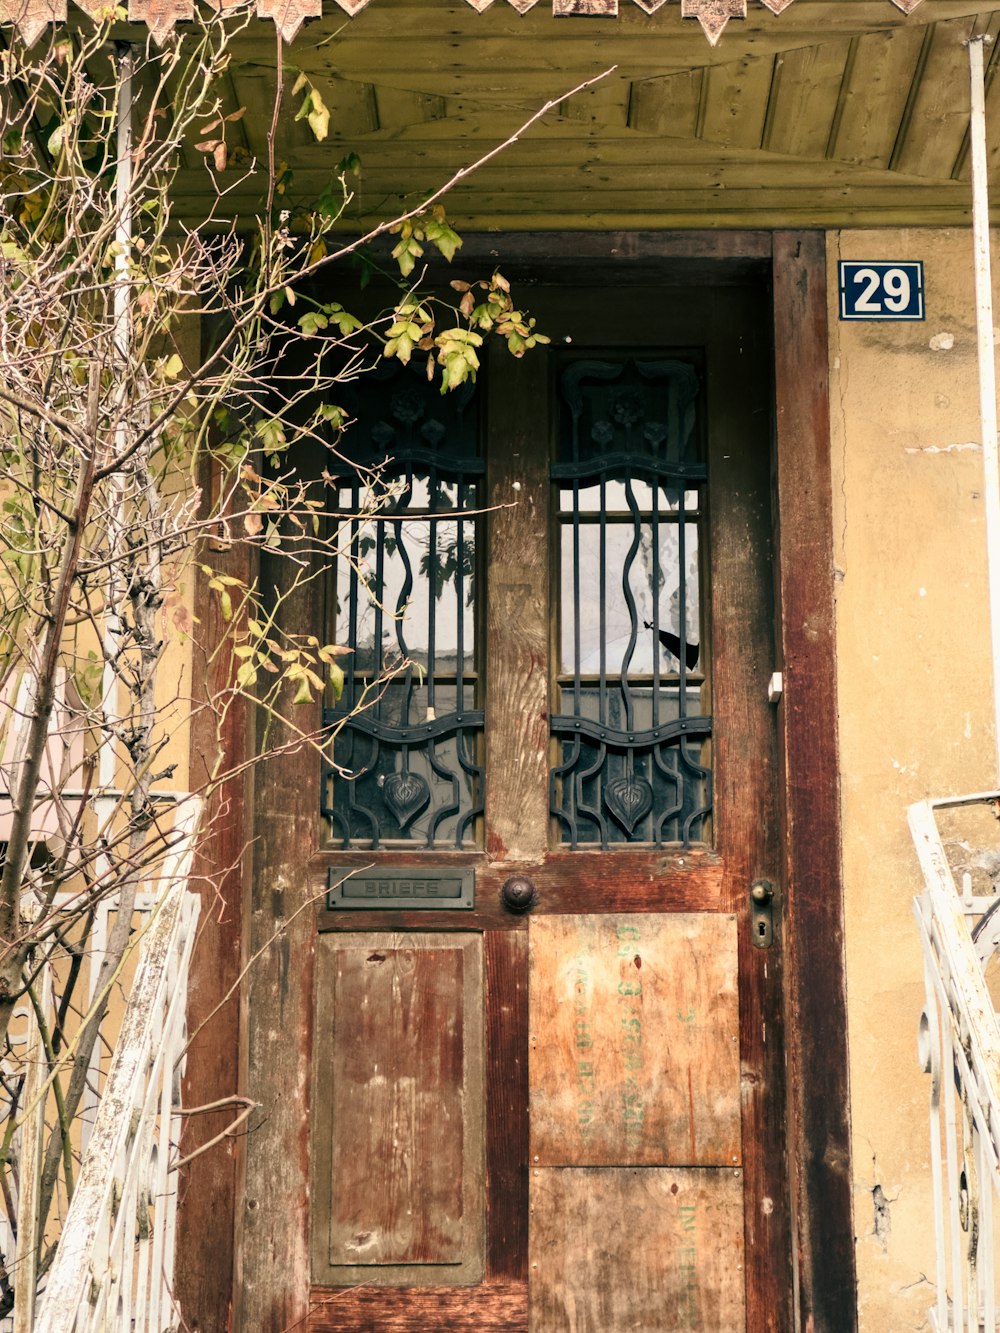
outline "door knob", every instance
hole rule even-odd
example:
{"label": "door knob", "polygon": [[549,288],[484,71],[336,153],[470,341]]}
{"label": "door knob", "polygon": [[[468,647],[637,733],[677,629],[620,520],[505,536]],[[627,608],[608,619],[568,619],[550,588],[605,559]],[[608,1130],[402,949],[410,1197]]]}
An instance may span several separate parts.
{"label": "door knob", "polygon": [[512,876],[505,881],[501,889],[501,900],[504,907],[509,911],[515,914],[522,914],[530,910],[537,903],[537,893],[533,882],[530,878],[523,876]]}
{"label": "door knob", "polygon": [[772,904],[774,896],[774,888],[770,881],[762,879],[753,882],[750,890],[751,906],[751,936],[753,944],[759,948],[769,948],[773,942],[773,915]]}

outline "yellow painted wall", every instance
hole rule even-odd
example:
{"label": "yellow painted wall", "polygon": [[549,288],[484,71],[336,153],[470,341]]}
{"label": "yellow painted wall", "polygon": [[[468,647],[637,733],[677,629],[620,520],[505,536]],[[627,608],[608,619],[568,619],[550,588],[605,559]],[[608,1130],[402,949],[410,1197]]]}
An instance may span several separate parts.
{"label": "yellow painted wall", "polygon": [[[928,1129],[928,1079],[916,1066],[916,1030],[923,1003],[922,962],[910,903],[922,884],[906,823],[906,806],[918,799],[994,787],[991,692],[971,239],[968,231],[906,229],[831,233],[829,237],[834,526],[854,1190],[861,1328],[868,1333],[927,1328],[926,1312],[933,1298],[934,1255]],[[926,267],[926,323],[844,323],[837,320],[836,260],[922,259]]]}

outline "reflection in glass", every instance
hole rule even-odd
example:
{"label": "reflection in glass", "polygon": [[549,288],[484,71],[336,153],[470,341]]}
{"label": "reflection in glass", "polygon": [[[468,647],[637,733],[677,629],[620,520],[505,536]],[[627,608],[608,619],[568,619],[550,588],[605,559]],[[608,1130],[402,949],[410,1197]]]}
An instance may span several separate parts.
{"label": "reflection in glass", "polygon": [[[346,559],[338,562],[337,579],[338,619],[350,605],[352,582],[358,583],[358,605],[352,638],[355,645],[354,670],[366,674],[393,668],[405,659],[429,669],[432,631],[435,674],[454,674],[458,668],[458,636],[461,623],[463,656],[471,662],[474,648],[474,620],[469,612],[474,602],[475,526],[473,521],[407,519],[394,524],[372,521],[359,524],[355,541],[356,564]],[[376,651],[376,634],[380,640],[380,651]],[[460,615],[459,595],[465,614]],[[381,574],[378,566],[381,541]]]}
{"label": "reflection in glass", "polygon": [[[630,675],[653,675],[656,656],[661,674],[677,672],[681,637],[681,605],[684,601],[684,645],[693,649],[701,641],[700,620],[697,524],[685,524],[685,570],[680,570],[681,540],[677,524],[661,524],[654,548],[652,523],[639,523],[639,542],[634,554],[635,528],[609,522],[602,531],[596,526],[582,525],[579,543],[573,526],[562,526],[561,577],[561,673],[570,674],[577,668],[576,645],[579,639],[579,670],[583,676],[619,672],[624,666]],[[690,652],[685,655],[689,668],[694,665]],[[583,588],[600,594],[583,596]],[[574,596],[578,582],[582,595]],[[624,588],[631,594],[631,606]]]}
{"label": "reflection in glass", "polygon": [[682,506],[689,512],[697,511],[699,492],[661,485],[655,488],[642,478],[633,478],[630,482],[607,480],[603,486],[605,499],[602,505],[602,485],[599,481],[579,483],[576,487],[561,487],[559,493],[560,511],[574,512],[574,507],[582,513],[599,513],[604,509],[609,514],[628,513],[630,508],[627,496],[630,489],[640,510],[646,512],[652,510],[654,493],[660,512],[678,511]]}

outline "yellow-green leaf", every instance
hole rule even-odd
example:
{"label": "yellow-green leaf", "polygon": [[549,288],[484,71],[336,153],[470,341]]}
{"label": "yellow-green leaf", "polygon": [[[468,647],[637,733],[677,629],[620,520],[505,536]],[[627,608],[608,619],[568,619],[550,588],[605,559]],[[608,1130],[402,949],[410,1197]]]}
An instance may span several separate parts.
{"label": "yellow-green leaf", "polygon": [[330,120],[330,113],[318,91],[312,87],[310,101],[310,107],[307,118],[310,127],[317,141],[322,142],[328,136]]}
{"label": "yellow-green leaf", "polygon": [[331,663],[328,668],[328,677],[331,689],[334,695],[335,699],[339,701],[342,695],[344,686],[344,673],[336,664]]}

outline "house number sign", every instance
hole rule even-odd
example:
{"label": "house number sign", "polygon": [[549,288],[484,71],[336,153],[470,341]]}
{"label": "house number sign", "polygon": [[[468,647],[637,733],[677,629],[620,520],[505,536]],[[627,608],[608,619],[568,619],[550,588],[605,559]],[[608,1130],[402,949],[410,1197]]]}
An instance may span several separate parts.
{"label": "house number sign", "polygon": [[875,321],[919,321],[925,318],[923,265],[921,261],[839,261],[840,320]]}

